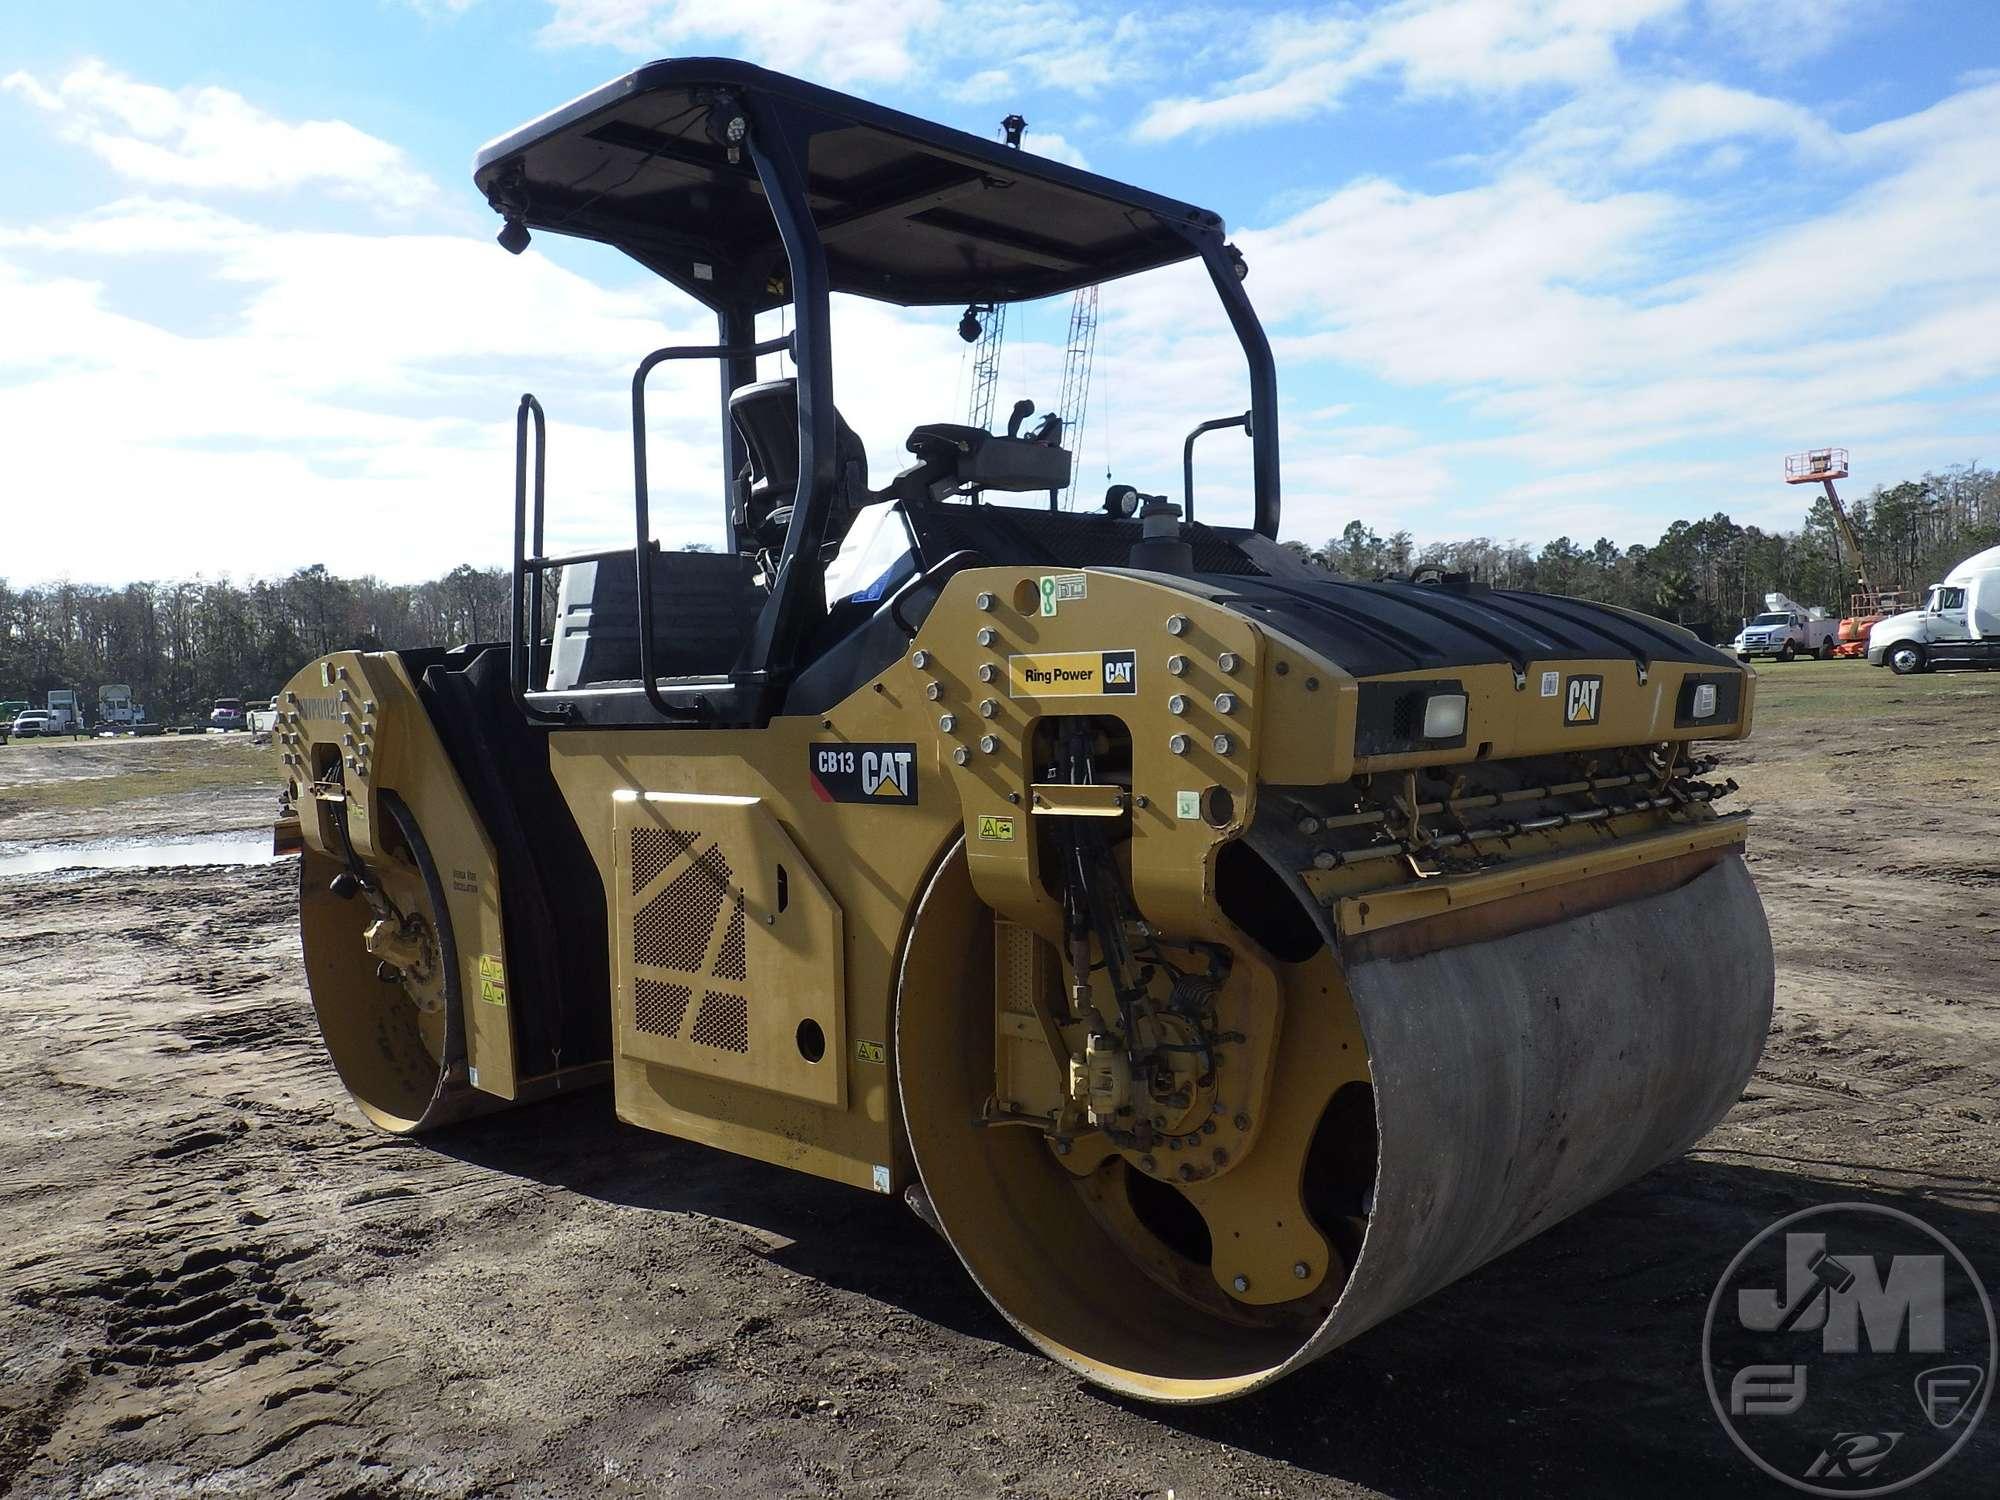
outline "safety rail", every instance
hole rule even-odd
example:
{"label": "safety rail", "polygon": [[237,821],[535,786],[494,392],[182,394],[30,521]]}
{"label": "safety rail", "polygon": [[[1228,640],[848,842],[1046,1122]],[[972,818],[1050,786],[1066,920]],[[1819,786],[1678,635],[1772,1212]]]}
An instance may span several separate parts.
{"label": "safety rail", "polygon": [[1811,483],[1848,478],[1849,452],[1846,448],[1826,448],[1787,456],[1785,463],[1785,482],[1790,483]]}
{"label": "safety rail", "polygon": [[732,360],[785,352],[796,355],[793,335],[788,334],[746,345],[672,346],[655,350],[643,358],[635,369],[631,390],[634,458],[635,555],[638,614],[638,644],[641,685],[648,702],[663,719],[683,719],[698,716],[698,710],[670,704],[661,695],[653,668],[653,572],[650,555],[657,548],[651,537],[645,399],[646,382],[653,370],[665,362],[702,358]]}
{"label": "safety rail", "polygon": [[[557,724],[575,722],[574,707],[559,701],[548,707],[530,701],[534,654],[544,639],[544,580],[549,572],[573,565],[609,562],[632,556],[636,572],[640,668],[643,693],[663,718],[686,719],[694,710],[667,703],[660,694],[653,670],[653,560],[660,548],[651,536],[646,439],[645,384],[652,371],[664,362],[692,359],[744,359],[793,350],[793,336],[789,334],[751,344],[673,346],[652,351],[636,367],[632,385],[636,543],[633,549],[616,547],[550,554],[545,551],[546,511],[546,416],[533,393],[522,394],[516,416],[512,613],[509,643],[511,692],[518,708],[532,723]],[[531,430],[533,455],[532,472],[529,460]]]}
{"label": "safety rail", "polygon": [[[509,639],[510,687],[518,709],[531,721],[548,724],[573,722],[574,712],[566,703],[544,708],[529,701],[534,652],[544,641],[544,579],[549,571],[576,564],[617,559],[627,555],[624,547],[550,555],[545,553],[546,418],[542,406],[532,393],[524,393],[517,409],[512,622]],[[534,463],[531,492],[527,454],[531,427],[533,434]],[[528,549],[532,529],[532,552]]]}
{"label": "safety rail", "polygon": [[[543,556],[545,515],[546,421],[542,406],[532,393],[523,393],[516,411],[516,460],[510,636],[510,687],[518,709],[534,723],[563,723],[570,717],[566,709],[545,710],[531,704],[527,698],[530,656],[543,637],[543,578],[547,569],[561,561]],[[529,493],[527,456],[530,422],[534,432],[532,555],[528,550]],[[524,618],[531,616],[532,622],[524,638]],[[532,576],[532,609],[527,597]]]}

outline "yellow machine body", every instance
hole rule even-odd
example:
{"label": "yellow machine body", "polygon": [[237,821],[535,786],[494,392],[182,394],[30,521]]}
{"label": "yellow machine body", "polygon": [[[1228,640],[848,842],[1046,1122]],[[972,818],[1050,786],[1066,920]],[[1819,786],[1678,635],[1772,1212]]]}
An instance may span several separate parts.
{"label": "yellow machine body", "polygon": [[[1038,1342],[1106,1384],[1162,1399],[1208,1399],[1246,1389],[1289,1366],[1334,1311],[1368,1236],[1365,1204],[1334,1224],[1316,1216],[1310,1172],[1342,1090],[1381,1088],[1349,978],[1354,966],[1506,937],[1684,886],[1735,859],[1744,825],[1690,792],[1687,725],[1674,722],[1691,666],[1612,659],[1463,668],[1464,743],[1449,749],[1356,754],[1362,680],[1178,578],[1097,569],[1059,613],[1043,614],[1034,573],[993,567],[954,576],[899,660],[822,715],[778,718],[766,729],[576,729],[547,736],[548,768],[604,887],[615,1109],[631,1123],[879,1192],[919,1188],[988,1293]],[[408,672],[389,654],[339,654],[308,667],[283,695],[277,740],[300,810],[307,968],[335,1063],[375,1123],[410,1130],[560,1085],[562,1076],[518,1077],[496,858]],[[1104,954],[1067,947],[1051,831],[1084,819],[1106,832],[1140,928],[1230,956],[1201,1022],[1159,1006],[1156,1035],[1210,1064],[1135,1085],[1105,995],[1075,999]],[[365,904],[321,889],[350,865],[386,872],[399,910],[424,910],[423,863],[442,885],[456,963],[446,1015],[417,1007],[414,979],[380,980]],[[1119,743],[1116,778],[1088,785],[1050,778],[1046,734],[1080,720]],[[1207,1264],[1137,1219],[1127,1176],[1178,1198],[1206,1227]],[[1422,830],[1467,832],[1469,807],[1558,806],[1583,815],[1426,850]],[[1310,950],[1275,953],[1255,905],[1279,899],[1324,932]],[[1417,842],[1399,856],[1331,859],[1318,846],[1344,822],[1374,842]],[[1746,732],[1754,679],[1740,676],[1732,713],[1699,726],[1705,740]],[[1564,774],[1529,786],[1482,783],[1484,773],[1546,761]],[[1007,1225],[1023,1216],[1067,1229],[1026,1255]],[[1157,1349],[1161,1289],[1176,1312],[1203,1325]],[[1562,683],[1594,680],[1589,724],[1576,724]],[[1257,892],[1230,894],[1263,827]],[[1079,1285],[1077,1236],[1105,1239]],[[419,828],[428,853],[416,859],[389,803]],[[1726,995],[1762,1037],[1753,991]],[[419,1056],[393,1020],[432,1038]]]}
{"label": "yellow machine body", "polygon": [[[532,394],[516,410],[512,595],[504,643],[335,655],[306,666],[280,695],[275,742],[293,808],[276,837],[300,847],[304,964],[331,1061],[371,1122],[404,1134],[609,1079],[609,1104],[631,1124],[909,1201],[1026,1339],[1099,1384],[1160,1402],[1218,1401],[1272,1382],[1691,1146],[1732,1104],[1759,1058],[1774,991],[1770,938],[1739,852],[1745,827],[1697,746],[1749,731],[1754,676],[1677,626],[1587,601],[1487,588],[1467,576],[1341,581],[1282,546],[1277,373],[1241,253],[1214,212],[724,58],[654,62],[487,145],[473,171],[512,253],[550,232],[619,247],[716,315],[717,343],[653,349],[632,372],[633,526],[626,549],[554,553],[544,508],[548,421]],[[1198,264],[1241,351],[1249,401],[1211,360],[1165,384],[1213,383],[1228,415],[1199,422],[1182,447],[1180,503],[1114,484],[1098,506],[1073,486],[1082,370],[1065,367],[1065,409],[990,426],[992,357],[969,425],[910,394],[909,466],[884,477],[835,405],[831,302],[836,293],[943,311],[991,355],[1005,304],[1074,295],[1072,357],[1086,359],[1099,282]],[[647,379],[685,359],[720,371],[723,547],[662,551],[653,528]],[[1195,440],[1223,429],[1243,437],[1247,526],[1195,520]]]}

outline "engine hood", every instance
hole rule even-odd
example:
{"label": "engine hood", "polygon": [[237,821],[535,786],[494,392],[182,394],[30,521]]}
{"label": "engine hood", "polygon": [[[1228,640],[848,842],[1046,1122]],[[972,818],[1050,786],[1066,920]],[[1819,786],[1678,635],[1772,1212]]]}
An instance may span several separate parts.
{"label": "engine hood", "polygon": [[1628,657],[1639,663],[1675,662],[1740,671],[1734,657],[1670,623],[1599,603],[1569,597],[1475,586],[1348,582],[1307,574],[1300,576],[1197,575],[1219,602],[1298,640],[1357,677],[1505,662],[1524,671],[1529,663]]}

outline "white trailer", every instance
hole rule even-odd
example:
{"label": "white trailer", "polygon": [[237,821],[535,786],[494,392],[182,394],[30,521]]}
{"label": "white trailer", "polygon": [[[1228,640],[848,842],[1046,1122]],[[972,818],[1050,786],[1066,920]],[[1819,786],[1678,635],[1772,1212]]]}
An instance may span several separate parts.
{"label": "white trailer", "polygon": [[81,733],[84,727],[78,695],[74,690],[51,690],[47,696],[48,723],[41,733],[48,735]]}
{"label": "white trailer", "polygon": [[1899,675],[1945,666],[2000,666],[2000,546],[1973,555],[1927,591],[1924,606],[1875,622],[1868,637],[1868,661],[1877,666],[1887,665]]}
{"label": "white trailer", "polygon": [[1780,592],[1765,595],[1765,611],[1746,623],[1732,645],[1740,660],[1748,660],[1754,656],[1771,656],[1782,662],[1804,654],[1829,659],[1838,643],[1839,620],[1830,617],[1824,608],[1803,606]]}

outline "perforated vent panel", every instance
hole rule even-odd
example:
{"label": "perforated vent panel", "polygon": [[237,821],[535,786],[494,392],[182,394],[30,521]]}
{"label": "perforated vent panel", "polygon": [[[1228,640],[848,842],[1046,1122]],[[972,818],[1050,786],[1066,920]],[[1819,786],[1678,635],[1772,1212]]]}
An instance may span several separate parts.
{"label": "perforated vent panel", "polygon": [[732,1052],[747,1053],[749,1049],[748,1011],[746,998],[741,995],[708,991],[703,996],[690,1039],[694,1043]]}
{"label": "perforated vent panel", "polygon": [[732,871],[718,849],[709,848],[669,880],[665,887],[641,910],[635,923],[634,952],[636,962],[698,974],[729,890]]}
{"label": "perforated vent panel", "polygon": [[[846,1095],[842,912],[786,830],[759,799],[727,792],[649,792],[613,799],[614,869],[607,888],[615,894],[614,1015],[620,1059],[842,1108]],[[636,1119],[722,1109],[722,1094],[694,1093],[660,1075],[620,1068],[620,1108]]]}
{"label": "perforated vent panel", "polygon": [[636,828],[631,834],[631,889],[634,896],[639,895],[692,842],[693,834],[669,826]]}
{"label": "perforated vent panel", "polygon": [[1033,1017],[1036,1013],[1033,990],[1037,977],[1035,964],[1037,939],[1032,929],[996,918],[995,924],[997,992],[1001,1008],[1014,1014]]}
{"label": "perforated vent panel", "polygon": [[687,985],[665,983],[639,977],[634,984],[634,1018],[636,1029],[653,1035],[670,1036],[678,1035],[693,994]]}
{"label": "perforated vent panel", "polygon": [[712,970],[713,977],[740,981],[747,980],[745,916],[742,895],[735,896],[734,908]]}
{"label": "perforated vent panel", "polygon": [[1393,713],[1393,732],[1399,741],[1414,741],[1417,737],[1417,732],[1421,722],[1418,716],[1418,709],[1422,699],[1421,695],[1410,693],[1401,695],[1396,701]]}

